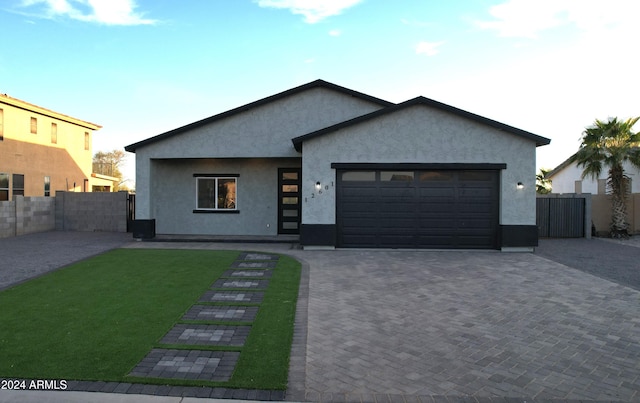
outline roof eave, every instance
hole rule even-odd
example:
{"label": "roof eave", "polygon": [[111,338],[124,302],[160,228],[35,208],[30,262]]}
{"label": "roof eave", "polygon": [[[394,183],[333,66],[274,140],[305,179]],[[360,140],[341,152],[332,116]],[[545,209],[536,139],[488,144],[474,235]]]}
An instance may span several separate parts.
{"label": "roof eave", "polygon": [[574,153],[568,158],[546,174],[545,176],[546,178],[550,178],[555,175],[561,171],[565,168],[573,163],[573,158],[575,157],[576,153]]}

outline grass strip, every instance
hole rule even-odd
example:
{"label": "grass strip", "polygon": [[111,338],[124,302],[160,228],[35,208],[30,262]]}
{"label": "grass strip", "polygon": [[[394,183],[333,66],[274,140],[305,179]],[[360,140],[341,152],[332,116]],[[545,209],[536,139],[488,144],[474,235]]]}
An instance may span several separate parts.
{"label": "grass strip", "polygon": [[236,367],[231,384],[235,387],[252,389],[259,385],[269,385],[275,389],[286,389],[290,354],[301,270],[301,264],[288,256],[281,256],[271,278],[270,283],[260,307],[256,320],[253,322],[252,329],[246,341]]}

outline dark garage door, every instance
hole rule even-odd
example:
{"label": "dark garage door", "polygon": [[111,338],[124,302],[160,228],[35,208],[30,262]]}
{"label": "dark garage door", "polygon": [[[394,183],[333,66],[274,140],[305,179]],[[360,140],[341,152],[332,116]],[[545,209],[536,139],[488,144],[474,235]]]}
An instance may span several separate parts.
{"label": "dark garage door", "polygon": [[339,247],[391,248],[443,248],[488,249],[497,247],[499,170],[340,170],[337,173],[337,226]]}

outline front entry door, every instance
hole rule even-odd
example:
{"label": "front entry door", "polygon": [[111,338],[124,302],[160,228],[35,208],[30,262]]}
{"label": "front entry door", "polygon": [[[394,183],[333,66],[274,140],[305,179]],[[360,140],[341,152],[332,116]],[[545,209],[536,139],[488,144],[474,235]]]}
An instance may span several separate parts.
{"label": "front entry door", "polygon": [[280,168],[278,171],[279,178],[278,183],[279,188],[278,193],[278,234],[299,234],[301,218],[301,199],[300,195],[301,179],[301,168]]}

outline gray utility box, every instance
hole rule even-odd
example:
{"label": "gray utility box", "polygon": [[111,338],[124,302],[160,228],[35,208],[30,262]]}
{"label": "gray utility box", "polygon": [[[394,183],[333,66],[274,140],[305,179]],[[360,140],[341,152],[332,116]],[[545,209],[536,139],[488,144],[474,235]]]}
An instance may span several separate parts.
{"label": "gray utility box", "polygon": [[133,238],[140,239],[150,239],[154,238],[156,234],[155,223],[155,219],[137,219],[133,221]]}

